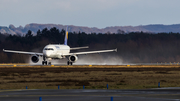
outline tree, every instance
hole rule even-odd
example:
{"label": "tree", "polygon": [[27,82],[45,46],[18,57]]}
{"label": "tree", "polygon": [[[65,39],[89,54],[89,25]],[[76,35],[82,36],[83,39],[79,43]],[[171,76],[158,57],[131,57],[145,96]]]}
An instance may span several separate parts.
{"label": "tree", "polygon": [[39,30],[38,29],[37,34],[38,37],[41,36],[41,31]]}
{"label": "tree", "polygon": [[28,33],[24,36],[30,38],[34,35],[32,35],[32,31],[30,30],[28,30]]}
{"label": "tree", "polygon": [[[180,62],[180,57],[179,59],[180,53],[180,34],[178,33],[161,33],[155,34],[144,32],[131,32],[127,34],[121,34],[124,33],[122,30],[118,30],[120,31],[116,31],[120,34],[108,34],[95,34],[97,33],[88,34],[84,32],[78,32],[80,33],[73,32],[69,32],[68,43],[69,46],[74,47],[80,46],[84,46],[89,45],[92,50],[95,49],[105,49],[118,48],[118,52],[116,53],[106,53],[111,55],[113,54],[118,57],[122,58],[124,62],[132,62],[130,63],[139,62],[144,62],[148,63],[155,62]],[[64,41],[65,31],[63,28],[60,32],[57,28],[54,27],[49,30],[46,28],[41,31],[39,30],[37,31],[37,35],[33,36],[31,31],[29,30],[26,35],[27,36],[8,35],[0,34],[0,47],[7,49],[21,50],[28,51],[34,51],[33,49],[39,50],[43,49],[45,45],[52,43],[57,43],[55,44],[63,43]],[[0,54],[4,59],[0,59],[0,62],[15,62],[16,60],[11,58],[15,58],[19,55],[11,55],[7,54],[7,58],[4,54],[1,49]],[[18,62],[24,62],[25,61],[23,61],[26,57],[27,56],[18,58],[17,59]]]}
{"label": "tree", "polygon": [[117,31],[118,34],[125,34],[125,32],[123,30],[119,29]]}

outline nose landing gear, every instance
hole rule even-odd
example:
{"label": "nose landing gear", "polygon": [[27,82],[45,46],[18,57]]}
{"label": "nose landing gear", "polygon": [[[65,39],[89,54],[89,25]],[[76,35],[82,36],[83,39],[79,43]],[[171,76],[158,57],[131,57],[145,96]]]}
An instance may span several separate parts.
{"label": "nose landing gear", "polygon": [[42,65],[47,65],[46,57],[44,55],[43,58]]}
{"label": "nose landing gear", "polygon": [[42,61],[42,65],[47,65],[47,61]]}
{"label": "nose landing gear", "polygon": [[46,59],[46,57],[44,55],[43,58],[42,65],[51,65],[51,62],[47,62]]}

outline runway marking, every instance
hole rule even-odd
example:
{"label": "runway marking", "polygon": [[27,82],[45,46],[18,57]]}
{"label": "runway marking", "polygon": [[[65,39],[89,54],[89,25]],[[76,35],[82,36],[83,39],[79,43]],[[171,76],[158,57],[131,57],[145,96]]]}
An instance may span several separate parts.
{"label": "runway marking", "polygon": [[[167,96],[180,95],[180,94],[109,94],[105,95],[107,94],[103,94],[101,95],[0,95],[0,97],[23,97],[21,96],[26,97],[31,97],[35,96],[33,97],[38,96],[38,97],[41,96],[112,96],[116,97],[121,96],[130,97],[128,96],[137,97],[156,97]],[[180,99],[180,96],[179,97]]]}
{"label": "runway marking", "polygon": [[63,65],[53,65],[49,66],[35,65],[24,65],[14,64],[6,65],[8,64],[4,65],[5,64],[1,65],[0,64],[0,68],[25,68],[23,67],[32,68],[180,68],[180,65],[75,65],[71,66]]}
{"label": "runway marking", "polygon": [[4,92],[17,91],[22,91],[24,89],[14,89],[16,90],[10,89],[12,90],[0,90],[0,92]]}
{"label": "runway marking", "polygon": [[8,89],[10,90],[6,89],[8,90],[0,90],[0,92],[6,92],[19,91],[24,91],[35,90],[39,90],[37,89]]}

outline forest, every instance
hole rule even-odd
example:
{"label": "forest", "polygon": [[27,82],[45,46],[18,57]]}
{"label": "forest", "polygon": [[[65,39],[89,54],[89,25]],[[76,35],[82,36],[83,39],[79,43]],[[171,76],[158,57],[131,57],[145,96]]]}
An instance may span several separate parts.
{"label": "forest", "polygon": [[[70,47],[89,46],[90,48],[82,51],[93,50],[113,49],[117,48],[119,50],[116,52],[111,53],[107,53],[97,54],[99,55],[103,55],[104,58],[106,58],[110,55],[116,57],[121,58],[124,63],[146,63],[169,62],[180,62],[180,34],[178,33],[171,33],[173,32],[165,33],[159,33],[153,34],[155,33],[140,32],[118,33],[104,33],[106,34],[99,33],[95,33],[87,34],[84,32],[69,32],[68,39],[68,44]],[[63,44],[64,42],[65,29],[60,30],[54,27],[50,29],[46,28],[42,30],[38,30],[36,34],[34,36],[30,30],[25,35],[21,36],[17,35],[3,34],[0,33],[0,63],[25,63],[27,59],[29,56],[21,54],[7,53],[5,53],[1,50],[5,49],[12,50],[36,52],[42,52],[43,49],[46,45],[51,44]],[[83,50],[78,50],[81,51]]]}

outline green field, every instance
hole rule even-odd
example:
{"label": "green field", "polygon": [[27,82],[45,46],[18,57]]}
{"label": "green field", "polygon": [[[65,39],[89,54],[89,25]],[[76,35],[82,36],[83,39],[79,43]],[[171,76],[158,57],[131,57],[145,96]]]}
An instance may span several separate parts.
{"label": "green field", "polygon": [[44,66],[46,67],[40,66],[19,67],[9,66],[11,67],[5,66],[1,66],[0,69],[0,89],[25,89],[27,85],[29,89],[57,89],[59,84],[61,89],[82,89],[84,84],[86,89],[106,89],[106,85],[108,84],[109,85],[109,89],[136,89],[157,88],[158,86],[158,82],[162,83],[161,84],[161,87],[179,87],[180,85],[180,67],[171,65],[162,67],[154,66],[148,66],[150,67],[142,66],[135,66],[137,67],[129,66],[124,66],[120,67],[116,66],[54,66]]}

